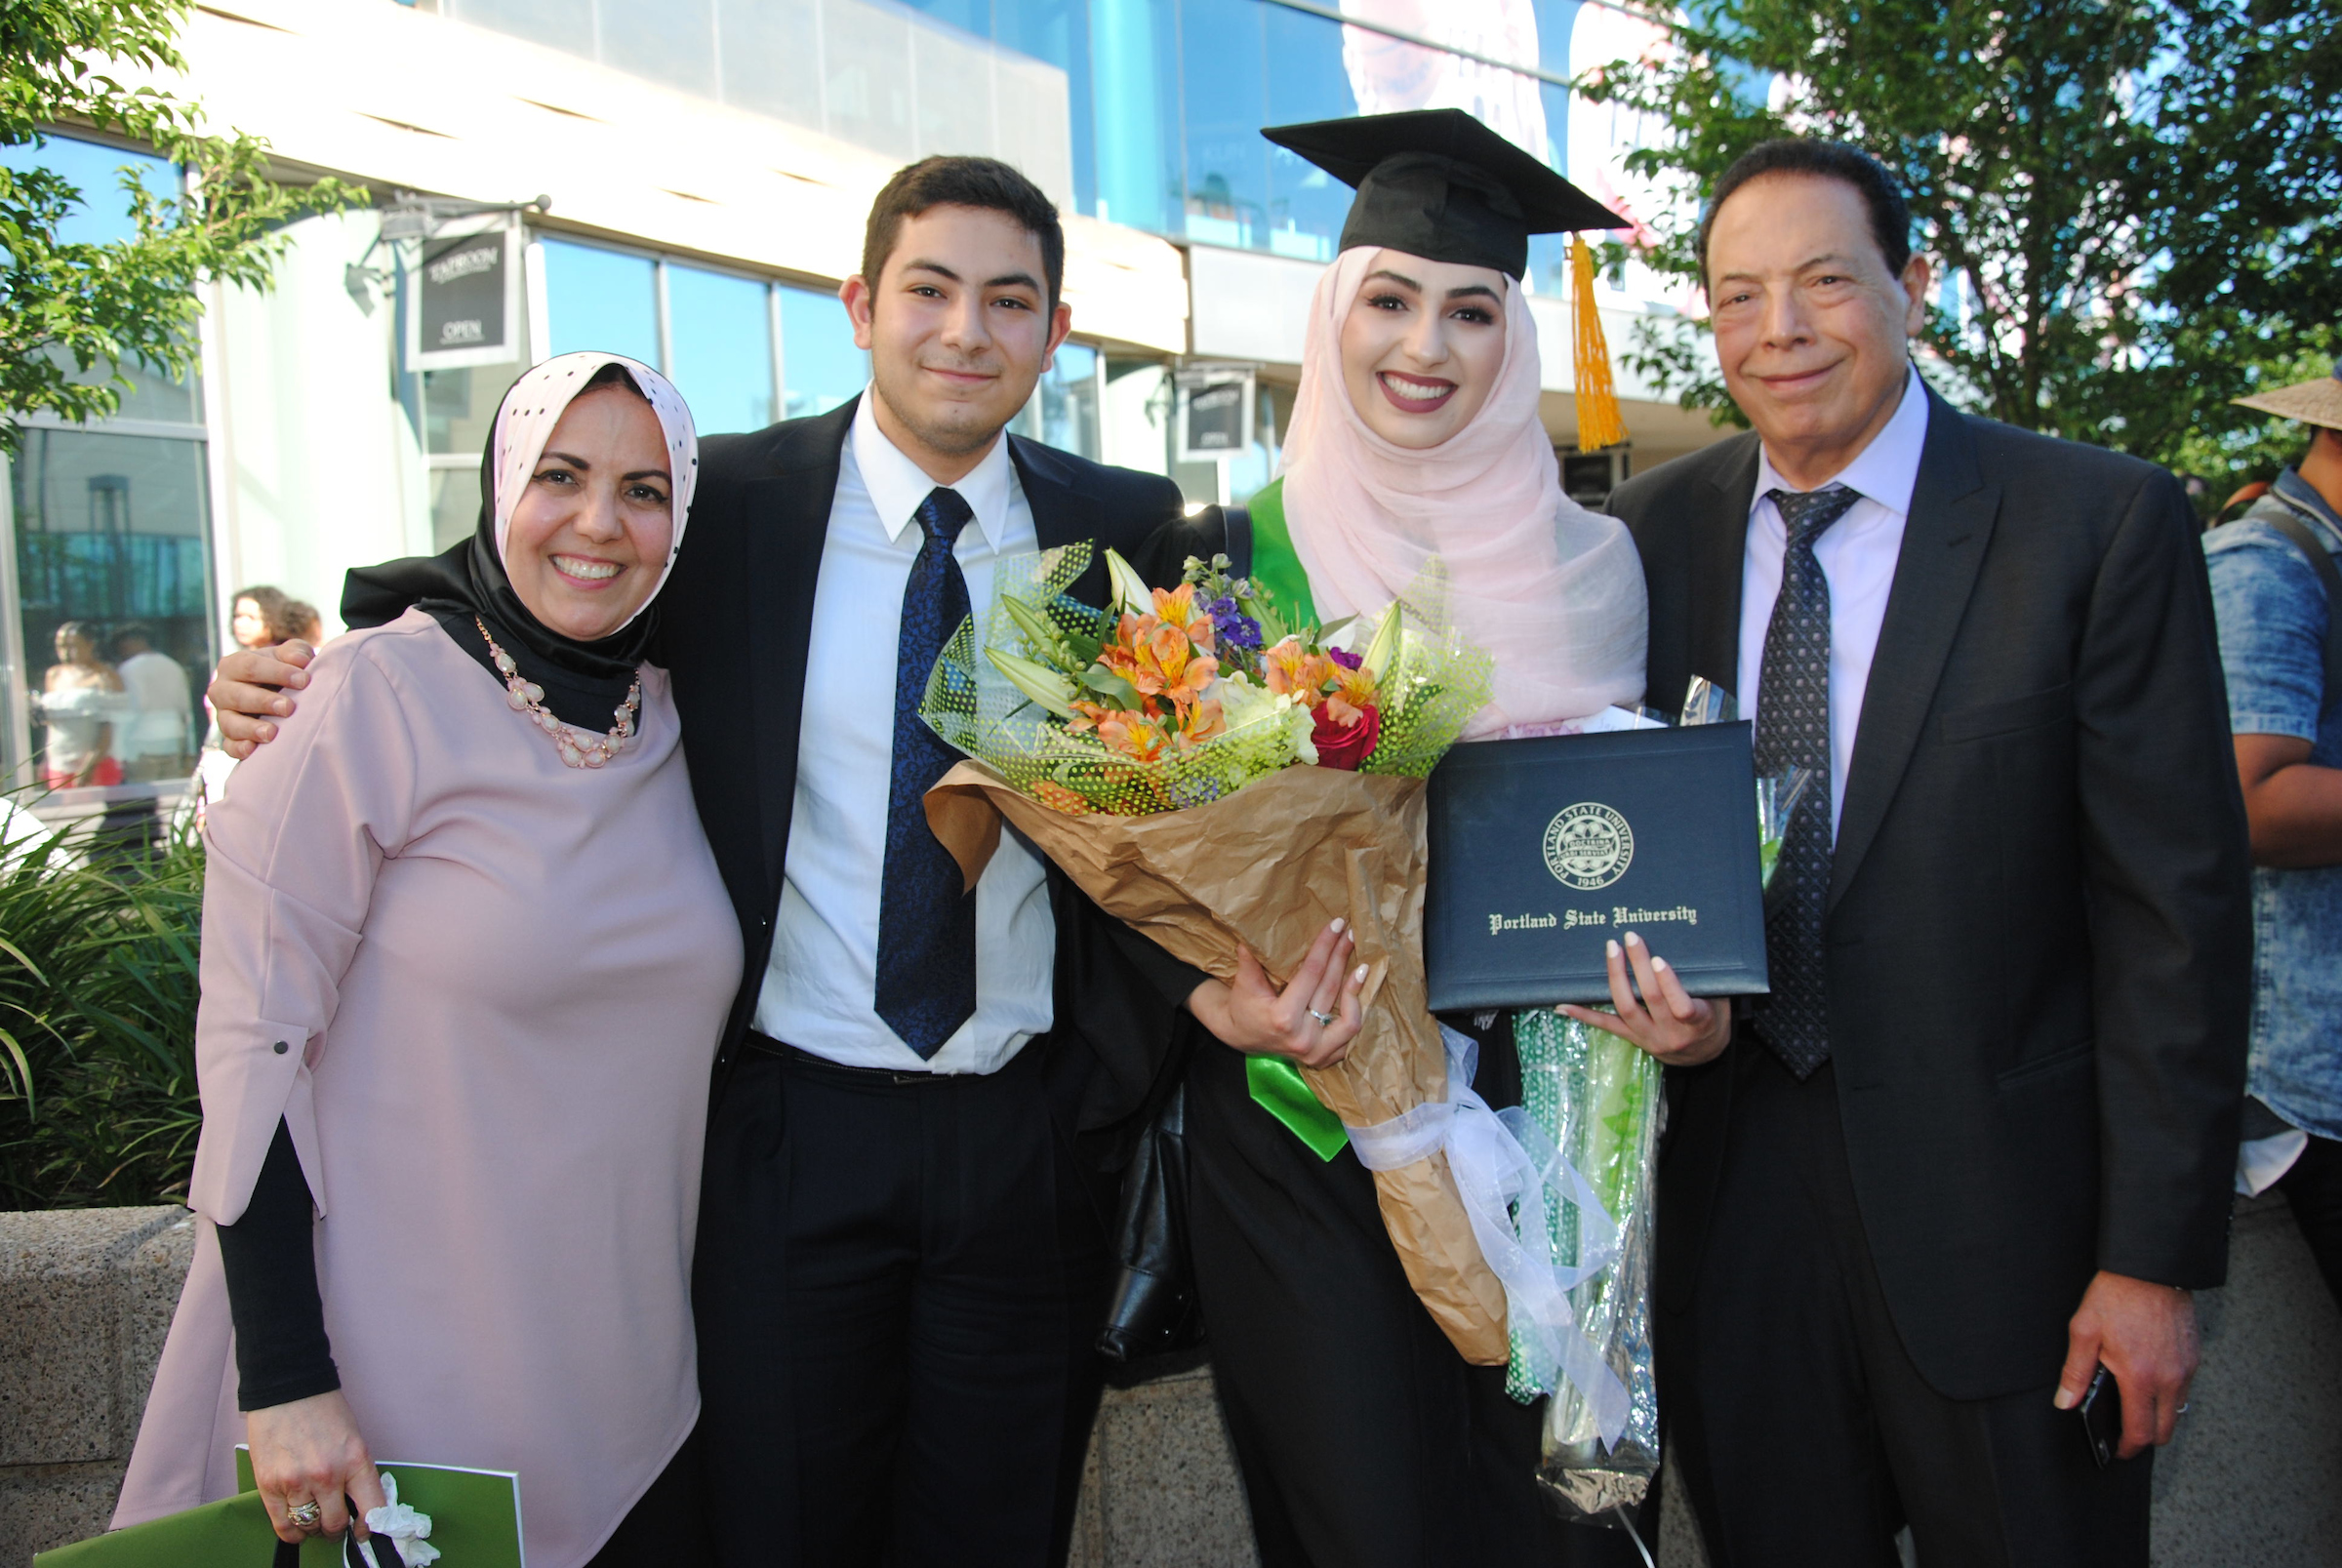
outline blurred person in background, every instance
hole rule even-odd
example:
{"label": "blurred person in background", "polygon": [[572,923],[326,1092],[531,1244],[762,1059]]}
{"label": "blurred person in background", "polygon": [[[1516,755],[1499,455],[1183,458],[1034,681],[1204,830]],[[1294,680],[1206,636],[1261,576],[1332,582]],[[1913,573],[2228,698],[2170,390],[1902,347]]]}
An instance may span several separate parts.
{"label": "blurred person in background", "polygon": [[2209,532],[2204,541],[2227,683],[2233,743],[2251,834],[2255,918],[2254,999],[2248,1090],[2238,1182],[2244,1193],[2281,1189],[2336,1301],[2342,1304],[2342,582],[2333,561],[2342,551],[2342,360],[2329,376],[2236,401],[2311,426],[2311,442],[2299,465],[2285,469],[2240,519]]}
{"label": "blurred person in background", "polygon": [[119,676],[132,707],[116,748],[128,780],[147,782],[182,776],[190,762],[187,744],[191,713],[191,692],[187,672],[177,661],[153,647],[151,630],[143,623],[132,623],[117,632],[114,641]]}
{"label": "blurred person in background", "polygon": [[119,730],[133,710],[118,669],[99,658],[97,639],[88,623],[72,620],[60,625],[54,638],[58,663],[49,667],[35,703],[48,731],[40,781],[49,788],[120,784],[125,775],[115,752]]}
{"label": "blurred person in background", "polygon": [[290,598],[282,589],[262,583],[238,590],[232,600],[231,634],[237,646],[249,649],[275,645],[300,637],[304,623],[301,611],[314,618],[314,609]]}

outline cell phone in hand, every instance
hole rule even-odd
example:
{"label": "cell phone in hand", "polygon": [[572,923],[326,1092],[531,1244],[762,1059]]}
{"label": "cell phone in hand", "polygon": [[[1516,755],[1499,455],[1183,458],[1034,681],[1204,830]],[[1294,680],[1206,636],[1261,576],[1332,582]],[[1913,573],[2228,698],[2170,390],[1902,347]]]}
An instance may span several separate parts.
{"label": "cell phone in hand", "polygon": [[2103,1468],[2119,1456],[2122,1435],[2122,1413],[2119,1383],[2109,1369],[2099,1365],[2077,1410],[2096,1465]]}

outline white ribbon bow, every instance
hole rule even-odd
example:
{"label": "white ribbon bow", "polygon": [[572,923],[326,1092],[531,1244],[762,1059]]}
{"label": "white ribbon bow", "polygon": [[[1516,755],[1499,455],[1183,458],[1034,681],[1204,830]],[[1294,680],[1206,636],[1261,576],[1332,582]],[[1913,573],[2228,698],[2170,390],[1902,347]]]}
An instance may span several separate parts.
{"label": "white ribbon bow", "polygon": [[[1630,1396],[1624,1384],[1575,1323],[1566,1292],[1607,1267],[1617,1254],[1620,1230],[1594,1188],[1524,1110],[1514,1107],[1498,1114],[1471,1087],[1476,1066],[1476,1042],[1441,1025],[1449,1065],[1447,1100],[1421,1104],[1399,1116],[1371,1126],[1345,1126],[1353,1148],[1367,1170],[1395,1170],[1445,1149],[1478,1246],[1506,1292],[1510,1327],[1524,1347],[1529,1375],[1549,1394],[1566,1378],[1586,1401],[1604,1445],[1615,1445],[1630,1415]],[[1545,1193],[1550,1185],[1580,1211],[1578,1260],[1562,1263],[1549,1224]]]}

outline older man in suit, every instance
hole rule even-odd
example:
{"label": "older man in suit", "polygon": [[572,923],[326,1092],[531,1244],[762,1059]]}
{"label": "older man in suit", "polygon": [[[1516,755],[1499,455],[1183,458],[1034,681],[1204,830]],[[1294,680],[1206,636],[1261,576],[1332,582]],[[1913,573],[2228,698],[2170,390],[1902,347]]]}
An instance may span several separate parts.
{"label": "older man in suit", "polygon": [[[2244,1057],[2249,932],[2246,843],[2204,572],[2179,485],[2154,465],[1962,415],[1932,393],[1909,361],[1930,278],[1892,178],[1853,148],[1797,140],[1756,147],[1717,182],[1701,239],[1716,342],[1727,384],[1756,430],[1633,480],[1613,500],[1641,549],[1651,599],[1649,692],[1664,704],[1698,674],[1740,692],[1763,772],[1800,764],[1819,774],[1783,852],[1790,885],[1767,921],[1772,995],[1740,1022],[1663,984],[1619,1025],[1668,1062],[1673,1123],[1660,1173],[1659,1349],[1670,1439],[1716,1564],[1891,1564],[1905,1524],[1924,1564],[2145,1563],[2150,1448],[2170,1438],[2198,1359],[2192,1290],[2221,1284]],[[2102,1365],[2120,1393],[2120,1456],[2100,1467],[2074,1410]],[[1635,943],[1624,956],[1651,982],[1651,955]]]}

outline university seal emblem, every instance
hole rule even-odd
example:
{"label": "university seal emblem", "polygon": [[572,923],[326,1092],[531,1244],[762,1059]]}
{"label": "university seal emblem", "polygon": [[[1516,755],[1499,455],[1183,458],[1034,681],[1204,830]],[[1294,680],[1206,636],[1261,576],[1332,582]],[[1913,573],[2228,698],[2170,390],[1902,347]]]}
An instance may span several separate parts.
{"label": "university seal emblem", "polygon": [[1595,891],[1617,882],[1631,864],[1635,847],[1634,833],[1624,816],[1599,803],[1584,802],[1569,806],[1551,821],[1543,837],[1545,862],[1554,876],[1565,886],[1581,891]]}

